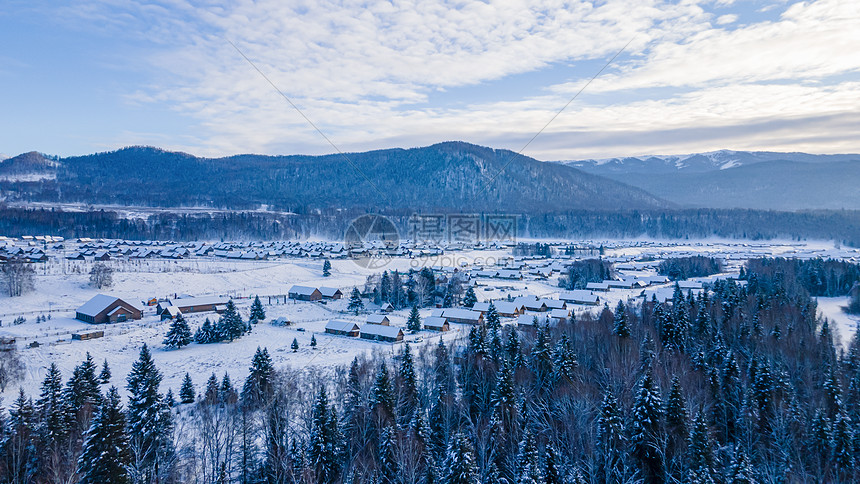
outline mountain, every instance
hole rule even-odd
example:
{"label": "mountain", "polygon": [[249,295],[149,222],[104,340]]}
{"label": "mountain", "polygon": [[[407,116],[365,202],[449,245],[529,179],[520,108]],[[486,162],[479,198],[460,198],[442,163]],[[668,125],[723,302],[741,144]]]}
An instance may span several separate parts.
{"label": "mountain", "polygon": [[566,166],[573,166],[593,174],[598,174],[639,188],[683,207],[710,208],[741,208],[775,210],[860,209],[860,155],[853,154],[837,155],[817,155],[802,153],[724,151],[678,156],[658,156],[560,162]]}
{"label": "mountain", "polygon": [[[410,214],[414,211],[546,213],[586,209],[604,210],[668,208],[670,204],[639,189],[568,166],[543,162],[505,150],[497,150],[461,142],[447,142],[421,148],[381,150],[377,151],[319,156],[284,156],[240,155],[221,158],[206,158],[148,147],[132,147],[110,152],[67,158],[51,158],[35,153],[27,153],[0,163],[0,189],[7,202],[74,202],[78,203],[168,207],[197,206],[239,209],[254,209],[264,206],[278,210],[308,213],[318,210],[371,210]],[[27,167],[34,173],[47,174],[39,180],[2,179]]]}
{"label": "mountain", "polygon": [[860,160],[860,154],[850,154],[819,155],[797,152],[784,152],[718,150],[711,152],[682,155],[655,155],[651,156],[563,161],[559,163],[575,167],[587,172],[601,175],[639,173],[647,174],[664,173],[700,173],[718,170],[722,170],[759,163],[777,161],[812,163],[824,163]]}

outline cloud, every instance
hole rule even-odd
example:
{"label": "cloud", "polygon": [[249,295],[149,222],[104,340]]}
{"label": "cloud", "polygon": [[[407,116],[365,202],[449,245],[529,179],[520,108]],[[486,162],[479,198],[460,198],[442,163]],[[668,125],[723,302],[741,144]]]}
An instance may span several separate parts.
{"label": "cloud", "polygon": [[[835,0],[778,4],[784,12],[775,20],[736,26],[737,14],[724,12],[733,2],[717,2],[718,14],[710,11],[714,2],[649,0],[592,2],[547,0],[491,2],[416,0],[399,2],[246,0],[241,2],[210,1],[199,7],[182,0],[159,0],[145,4],[104,0],[68,14],[111,32],[135,36],[152,47],[145,59],[153,69],[152,78],[129,94],[129,102],[163,104],[195,121],[194,137],[158,139],[166,146],[208,155],[248,152],[287,153],[322,153],[334,151],[227,42],[231,41],[343,150],[419,145],[453,138],[517,150],[554,115],[604,62],[633,38],[627,50],[525,152],[542,159],[616,156],[627,154],[703,151],[728,147],[776,150],[801,146],[824,152],[844,148],[860,152],[860,141],[852,141],[857,125],[814,120],[845,120],[858,110],[860,58],[860,4]],[[570,81],[548,83],[536,92],[503,92],[496,100],[435,105],[430,102],[436,90],[455,95],[463,86],[482,86],[523,73],[540,72],[555,66],[574,66]],[[811,136],[802,129],[804,120],[828,130],[826,135]]]}

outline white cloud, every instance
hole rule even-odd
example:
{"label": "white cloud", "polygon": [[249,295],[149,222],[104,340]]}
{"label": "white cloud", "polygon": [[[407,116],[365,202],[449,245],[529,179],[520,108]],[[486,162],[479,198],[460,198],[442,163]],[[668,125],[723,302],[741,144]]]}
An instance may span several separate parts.
{"label": "white cloud", "polygon": [[[726,28],[738,18],[734,13],[717,16],[707,11],[711,2],[651,0],[592,2],[559,0],[484,2],[433,0],[396,2],[247,0],[239,2],[211,2],[198,8],[183,0],[164,0],[143,6],[105,0],[83,14],[100,20],[108,28],[129,30],[130,24],[159,48],[147,60],[159,70],[151,85],[129,96],[135,102],[168,104],[199,122],[198,136],[162,144],[208,155],[248,152],[329,152],[333,150],[236,52],[226,40],[234,41],[257,66],[344,150],[359,150],[458,139],[518,150],[582,86],[590,74],[579,67],[580,79],[545,87],[544,92],[506,93],[506,102],[474,102],[464,107],[424,106],[434,91],[449,91],[565,63],[605,62],[633,37],[630,47],[525,153],[543,159],[611,156],[647,152],[685,152],[724,148],[776,149],[805,146],[813,151],[860,150],[860,141],[853,141],[856,124],[827,123],[827,134],[811,138],[797,129],[803,119],[839,119],[858,111],[860,56],[860,3],[833,0],[791,4],[777,21]],[[689,127],[711,131],[714,136],[690,135]]]}

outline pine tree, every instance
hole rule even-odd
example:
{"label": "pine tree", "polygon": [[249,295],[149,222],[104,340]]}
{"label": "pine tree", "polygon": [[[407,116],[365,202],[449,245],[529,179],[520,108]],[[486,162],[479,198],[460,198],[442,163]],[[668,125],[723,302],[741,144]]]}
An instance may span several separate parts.
{"label": "pine tree", "polygon": [[378,456],[378,465],[380,482],[384,484],[393,484],[398,482],[399,467],[397,458],[395,454],[396,450],[395,431],[393,425],[385,425],[379,435]]}
{"label": "pine tree", "polygon": [[333,413],[333,408],[329,407],[327,395],[324,387],[321,386],[313,407],[308,452],[308,460],[316,475],[316,481],[321,483],[334,482],[339,473],[339,439],[336,417]]}
{"label": "pine tree", "polygon": [[348,311],[353,312],[356,316],[364,309],[364,305],[360,293],[355,286],[352,291],[350,296],[350,300],[348,306]]}
{"label": "pine tree", "polygon": [[597,422],[598,455],[601,459],[602,472],[600,476],[600,482],[620,482],[620,470],[621,456],[624,452],[624,428],[623,417],[617,400],[611,391],[607,389],[601,406],[600,415]]}
{"label": "pine tree", "polygon": [[164,339],[163,344],[169,348],[180,348],[189,345],[192,341],[192,334],[187,322],[182,314],[180,314],[175,317],[170,326],[170,328]]}
{"label": "pine tree", "polygon": [[689,436],[688,447],[688,458],[689,468],[697,472],[700,478],[710,477],[712,473],[713,459],[713,449],[709,426],[705,417],[704,411],[700,410],[694,422]]}
{"label": "pine tree", "polygon": [[633,455],[640,461],[642,474],[646,482],[659,482],[663,474],[660,443],[661,425],[663,419],[662,410],[662,402],[655,382],[649,369],[643,378],[633,408],[633,417],[631,427],[631,440]]}
{"label": "pine tree", "polygon": [[107,359],[105,359],[103,363],[102,369],[99,375],[99,380],[101,384],[108,384],[112,376],[111,371],[109,367]]}
{"label": "pine tree", "polygon": [[316,335],[312,335],[311,340],[309,344],[310,345],[312,349],[316,349],[317,343],[315,336]]}
{"label": "pine tree", "polygon": [[131,482],[127,469],[131,466],[132,460],[128,437],[125,432],[126,422],[116,387],[111,387],[103,403],[94,418],[91,428],[87,432],[84,447],[79,460],[78,472],[81,477],[80,484],[125,484]]}
{"label": "pine tree", "polygon": [[854,463],[853,445],[854,437],[851,420],[843,410],[836,417],[833,425],[832,440],[831,446],[833,450],[834,461],[839,469],[844,473],[849,473],[854,467]]}
{"label": "pine tree", "polygon": [[172,388],[169,388],[167,393],[165,397],[165,404],[169,407],[171,408],[176,406],[176,402],[175,397],[173,393]]}
{"label": "pine tree", "polygon": [[199,344],[206,344],[213,343],[219,341],[219,338],[217,333],[209,318],[206,318],[204,322],[195,334],[194,339]]}
{"label": "pine tree", "polygon": [[185,404],[194,403],[196,394],[194,386],[191,378],[189,374],[190,373],[186,373],[179,391],[180,403]]}
{"label": "pine tree", "polygon": [[458,433],[451,439],[451,443],[447,451],[444,466],[444,473],[442,481],[447,484],[478,484],[477,466],[475,460],[474,450],[469,440],[465,435]]}
{"label": "pine tree", "polygon": [[227,340],[232,341],[244,335],[247,329],[245,324],[239,314],[234,302],[230,299],[227,304],[225,311],[221,316],[217,325],[216,332],[218,333],[220,340]]}
{"label": "pine tree", "polygon": [[296,338],[295,337],[291,345],[290,346],[293,351],[293,352],[297,352],[299,348],[299,344]]}
{"label": "pine tree", "polygon": [[255,296],[255,298],[251,306],[250,311],[249,322],[252,321],[256,323],[262,322],[266,320],[266,315],[265,310],[260,300],[259,296]]}
{"label": "pine tree", "polygon": [[92,414],[101,403],[102,397],[98,380],[96,374],[96,367],[90,354],[87,351],[85,360],[73,370],[73,373],[66,385],[63,399],[66,409],[67,426],[75,439],[79,439],[89,427]]}
{"label": "pine tree", "polygon": [[469,286],[464,296],[463,302],[463,306],[468,308],[472,308],[477,302],[477,297],[473,286]]}
{"label": "pine tree", "polygon": [[331,264],[329,260],[325,259],[323,263],[323,271],[322,273],[323,277],[327,277],[331,276]]}
{"label": "pine tree", "polygon": [[665,416],[666,418],[666,428],[669,435],[678,439],[682,439],[686,437],[687,433],[687,423],[688,415],[686,406],[686,402],[683,396],[679,378],[676,375],[672,380],[672,384],[670,392],[666,402]]}
{"label": "pine tree", "polygon": [[552,443],[550,441],[546,446],[545,451],[543,477],[544,475],[544,484],[564,484],[565,482],[562,475],[559,460],[559,456]]}
{"label": "pine tree", "polygon": [[517,484],[539,484],[543,482],[543,475],[538,456],[538,450],[532,433],[526,430],[519,446],[519,450],[517,456]]}
{"label": "pine tree", "polygon": [[622,300],[619,300],[614,315],[614,323],[613,334],[622,338],[630,338],[630,328],[628,320],[627,309]]}
{"label": "pine tree", "polygon": [[578,366],[578,362],[569,338],[566,334],[562,334],[554,349],[552,357],[553,367],[555,374],[554,376],[556,380],[571,382],[573,381],[575,371]]}
{"label": "pine tree", "polygon": [[385,422],[394,415],[394,395],[388,369],[386,364],[382,362],[379,368],[372,392],[372,401],[378,414]]}
{"label": "pine tree", "polygon": [[497,332],[501,330],[501,323],[499,314],[496,307],[492,301],[490,301],[487,311],[485,319],[485,324],[489,333]]}
{"label": "pine tree", "polygon": [[417,305],[413,306],[407,321],[407,328],[413,332],[417,332],[421,330],[421,320],[419,310]]}
{"label": "pine tree", "polygon": [[225,372],[218,390],[218,399],[222,404],[233,405],[238,402],[238,394],[232,383],[228,373]]}
{"label": "pine tree", "polygon": [[56,364],[52,362],[42,383],[40,396],[36,403],[36,409],[40,424],[39,432],[46,445],[54,450],[58,450],[59,445],[64,442],[69,430],[66,416],[63,398],[62,379],[60,372]]}
{"label": "pine tree", "polygon": [[727,484],[757,484],[753,472],[750,466],[749,460],[745,453],[739,448],[735,450],[735,458],[729,470]]}
{"label": "pine tree", "polygon": [[218,404],[220,400],[219,393],[219,387],[218,380],[214,372],[213,372],[207,381],[206,387],[205,391],[203,395],[203,403],[209,405],[213,405]]}
{"label": "pine tree", "polygon": [[8,436],[3,443],[2,447],[6,460],[4,480],[14,483],[26,483],[31,482],[36,470],[33,465],[36,458],[37,416],[32,400],[25,395],[23,388],[20,388],[18,396],[9,411]]}
{"label": "pine tree", "polygon": [[259,346],[251,361],[250,372],[244,384],[242,391],[242,401],[251,408],[256,408],[262,403],[268,400],[274,389],[272,380],[274,369],[271,358],[266,348],[261,349]]}
{"label": "pine tree", "polygon": [[147,345],[145,343],[141,349],[139,359],[135,361],[127,378],[127,388],[130,396],[127,412],[127,423],[131,446],[138,457],[135,463],[135,472],[147,480],[156,479],[156,472],[162,473],[167,471],[173,455],[172,429],[173,425],[171,413],[159,391],[162,375],[155,365]]}
{"label": "pine tree", "polygon": [[406,343],[401,356],[401,361],[398,373],[399,391],[400,398],[398,404],[398,413],[400,417],[400,421],[404,424],[412,421],[415,413],[418,409],[419,404],[418,397],[418,386],[410,344]]}

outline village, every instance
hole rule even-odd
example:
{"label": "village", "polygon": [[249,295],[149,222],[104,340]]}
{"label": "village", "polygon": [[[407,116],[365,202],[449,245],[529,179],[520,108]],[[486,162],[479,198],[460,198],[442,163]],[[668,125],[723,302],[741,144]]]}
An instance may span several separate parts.
{"label": "village", "polygon": [[[25,367],[21,379],[3,389],[3,396],[10,399],[19,388],[35,393],[51,361],[67,374],[89,354],[97,362],[110,360],[115,375],[125,375],[142,344],[148,344],[169,388],[176,390],[187,372],[200,384],[212,373],[244,379],[250,357],[259,346],[267,348],[276,366],[321,370],[347,364],[356,356],[378,353],[396,354],[406,342],[423,352],[439,342],[466,338],[473,326],[482,324],[493,306],[503,325],[511,325],[528,338],[536,324],[554,325],[585,313],[599,314],[602,308],[648,300],[671,301],[677,290],[695,296],[719,278],[737,280],[745,260],[755,257],[835,258],[858,262],[859,250],[817,243],[604,241],[546,242],[550,255],[522,255],[516,244],[430,246],[405,242],[395,247],[372,244],[361,249],[327,241],[179,243],[34,237],[0,238],[0,261],[23,260],[33,268],[34,288],[21,296],[0,298],[0,344],[17,351]],[[181,316],[195,333],[207,319],[216,324],[231,301],[245,322],[257,297],[265,311],[265,319],[248,325],[249,333],[233,341],[168,348],[162,342],[172,322]],[[661,260],[701,254],[720,261],[721,272],[704,277],[674,280],[656,271]],[[611,277],[569,289],[560,284],[573,263],[597,258],[612,266]],[[838,301],[821,301],[822,311],[842,324],[842,332],[853,331],[854,319],[840,314]],[[394,304],[380,297],[381,277],[395,277],[403,298]],[[95,288],[90,277],[94,267],[110,267],[112,284]],[[356,255],[384,254],[386,266],[371,269],[355,262]],[[413,305],[419,308],[420,327],[408,328]]]}

